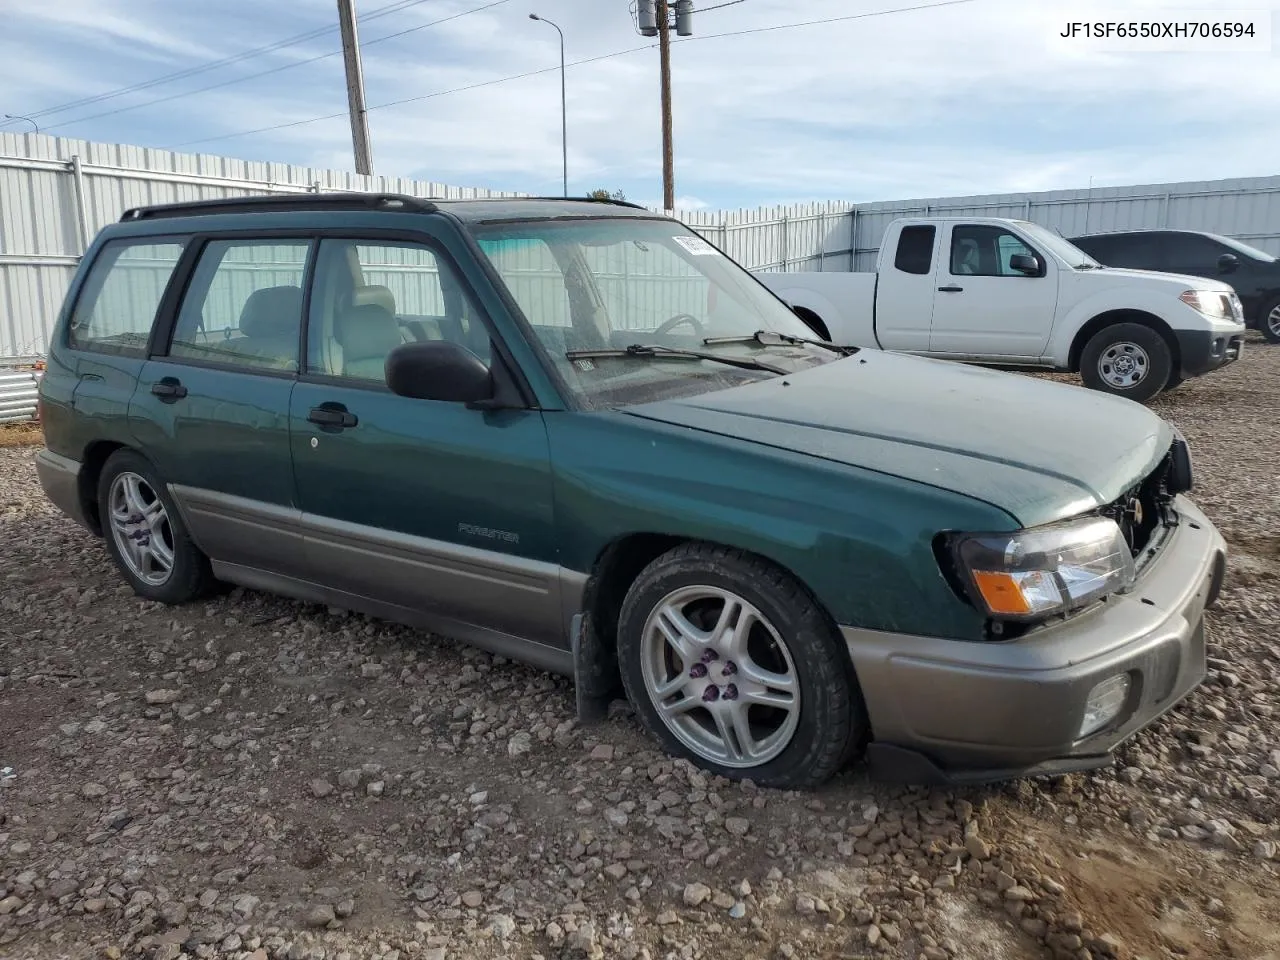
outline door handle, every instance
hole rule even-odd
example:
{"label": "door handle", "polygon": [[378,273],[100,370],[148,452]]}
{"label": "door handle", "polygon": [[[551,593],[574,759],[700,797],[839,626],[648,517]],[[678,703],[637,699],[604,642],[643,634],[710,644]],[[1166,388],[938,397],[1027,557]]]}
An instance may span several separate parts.
{"label": "door handle", "polygon": [[343,405],[336,403],[326,403],[310,409],[308,417],[309,422],[325,427],[341,429],[355,427],[358,423],[358,418],[347,410]]}
{"label": "door handle", "polygon": [[151,385],[151,393],[166,402],[172,402],[187,396],[189,390],[175,377],[165,377]]}
{"label": "door handle", "polygon": [[946,292],[950,293],[957,292],[962,292],[964,288],[961,286],[953,284],[945,286],[940,286],[936,289],[940,292]]}

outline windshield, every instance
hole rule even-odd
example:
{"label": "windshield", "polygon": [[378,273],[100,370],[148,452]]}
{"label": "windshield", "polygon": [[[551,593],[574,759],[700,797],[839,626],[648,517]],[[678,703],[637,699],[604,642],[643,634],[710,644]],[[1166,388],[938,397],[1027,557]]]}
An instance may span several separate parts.
{"label": "windshield", "polygon": [[1250,258],[1264,262],[1276,262],[1276,257],[1259,249],[1232,238],[1218,235],[1209,235],[1215,240]]}
{"label": "windshield", "polygon": [[1064,238],[1035,223],[1027,221],[1017,221],[1019,226],[1035,243],[1051,252],[1059,259],[1076,268],[1084,267],[1089,268],[1102,266],[1097,260]]}
{"label": "windshield", "polygon": [[[748,338],[762,330],[799,338],[814,338],[814,332],[748,273],[682,224],[666,219],[603,217],[553,221],[516,221],[476,226],[472,231],[567,385],[587,407],[616,407],[672,396],[686,396],[775,376],[777,368],[788,371],[837,359],[837,355],[820,347],[795,343],[764,342],[706,343],[717,338]],[[707,353],[710,357],[674,357],[660,351],[624,351],[638,345]],[[717,363],[715,357],[749,357],[766,363],[773,370]],[[622,356],[565,356],[582,351],[623,351]]]}

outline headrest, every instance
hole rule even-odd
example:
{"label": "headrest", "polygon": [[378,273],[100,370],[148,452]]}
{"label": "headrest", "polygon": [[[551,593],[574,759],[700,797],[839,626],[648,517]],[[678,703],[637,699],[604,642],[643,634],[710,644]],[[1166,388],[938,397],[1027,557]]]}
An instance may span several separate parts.
{"label": "headrest", "polygon": [[359,286],[354,289],[352,298],[353,306],[376,305],[382,306],[393,316],[396,312],[396,302],[392,292],[387,286],[373,285]]}
{"label": "headrest", "polygon": [[302,289],[298,286],[277,286],[254,291],[246,300],[239,319],[239,328],[247,337],[260,338],[291,335],[296,332],[301,321]]}
{"label": "headrest", "polygon": [[338,314],[335,320],[334,337],[341,345],[348,360],[384,356],[403,342],[396,319],[392,313],[383,306],[371,303],[350,308]]}

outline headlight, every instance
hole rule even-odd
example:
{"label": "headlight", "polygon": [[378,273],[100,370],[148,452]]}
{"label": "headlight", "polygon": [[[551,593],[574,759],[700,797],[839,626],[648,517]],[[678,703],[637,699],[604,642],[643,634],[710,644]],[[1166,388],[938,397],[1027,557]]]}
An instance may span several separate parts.
{"label": "headlight", "polygon": [[1208,291],[1188,290],[1181,293],[1179,299],[1184,303],[1206,316],[1216,319],[1234,319],[1232,300],[1234,295]]}
{"label": "headlight", "polygon": [[995,619],[1020,621],[1040,620],[1052,615],[1070,612],[1129,585],[1135,577],[1135,562],[1118,525],[1108,518],[1089,518],[1005,534],[977,534],[952,537],[951,548],[959,573],[976,605]]}

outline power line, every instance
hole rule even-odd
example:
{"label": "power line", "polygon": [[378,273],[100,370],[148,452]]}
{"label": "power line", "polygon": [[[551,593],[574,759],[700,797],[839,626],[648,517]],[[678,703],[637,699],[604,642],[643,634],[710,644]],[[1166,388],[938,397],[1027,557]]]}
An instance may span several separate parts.
{"label": "power line", "polygon": [[[140,109],[252,80],[341,55],[343,51],[338,50],[316,55],[256,73],[230,79],[193,90],[183,91],[174,94],[96,114],[76,118],[47,126],[46,129],[55,129]],[[489,3],[433,21],[362,42],[361,49],[444,23],[509,2],[511,0],[493,0]],[[424,0],[413,0],[420,3]]]}
{"label": "power line", "polygon": [[745,2],[745,0],[727,0],[727,1],[711,7],[696,8],[694,13],[700,15],[712,11],[739,4]]}
{"label": "power line", "polygon": [[[978,0],[937,0],[933,2],[831,18],[687,37],[671,41],[681,43],[798,28],[972,3]],[[373,111],[436,98],[540,75],[558,70],[557,65],[436,92],[370,106],[366,110]],[[255,129],[185,141],[174,144],[172,148],[254,135],[347,116],[346,111],[337,113],[278,124]],[[566,67],[578,66],[610,59],[656,48],[656,42],[593,57],[567,62]]]}
{"label": "power line", "polygon": [[[214,61],[92,96],[35,111],[30,116],[39,117],[47,116],[82,106],[87,106],[166,83],[187,78],[283,49],[334,32],[337,28],[336,24],[319,28],[260,47]],[[429,0],[397,0],[397,1],[375,9],[359,18],[361,23],[383,17],[420,4]]]}

